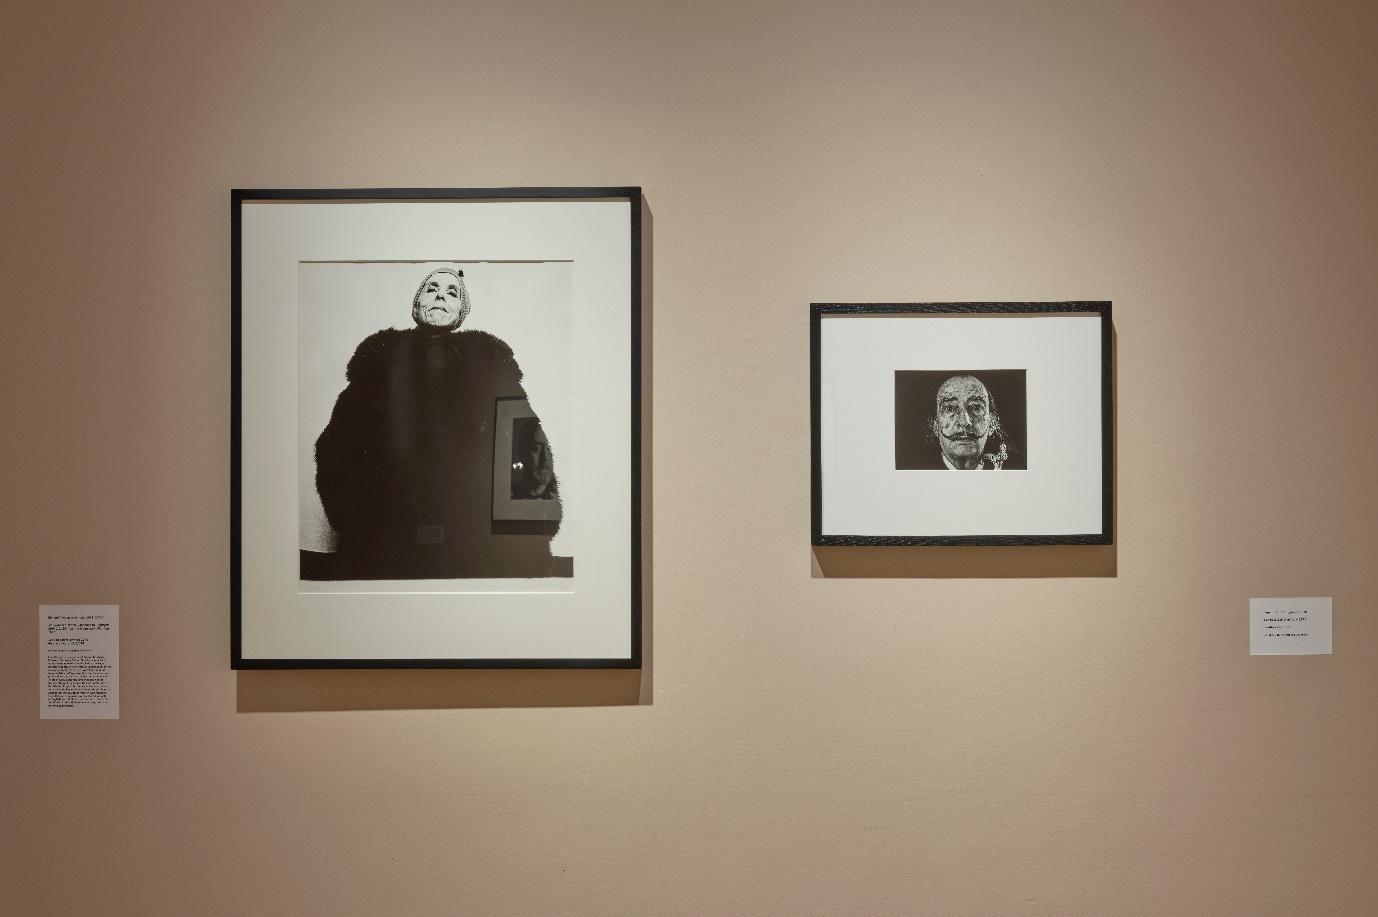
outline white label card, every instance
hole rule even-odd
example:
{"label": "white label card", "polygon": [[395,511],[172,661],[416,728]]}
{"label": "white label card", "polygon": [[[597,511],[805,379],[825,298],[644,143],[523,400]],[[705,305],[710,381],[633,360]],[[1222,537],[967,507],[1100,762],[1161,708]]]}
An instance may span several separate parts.
{"label": "white label card", "polygon": [[41,719],[119,719],[119,605],[44,605],[39,607],[39,714]]}
{"label": "white label card", "polygon": [[1250,598],[1250,655],[1304,655],[1332,653],[1332,597],[1301,597],[1297,598]]}

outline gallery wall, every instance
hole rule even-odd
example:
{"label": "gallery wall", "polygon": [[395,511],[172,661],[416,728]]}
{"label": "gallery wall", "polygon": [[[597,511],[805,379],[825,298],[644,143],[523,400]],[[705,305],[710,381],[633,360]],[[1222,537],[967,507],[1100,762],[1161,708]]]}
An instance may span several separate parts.
{"label": "gallery wall", "polygon": [[[1378,203],[1378,15],[1372,5],[1341,3],[1087,3],[100,3],[11,7],[0,47],[9,111],[3,149],[6,330],[1,340],[0,535],[0,911],[24,915],[733,914],[1371,914],[1378,910],[1378,729],[1374,340]],[[229,661],[229,188],[642,185],[649,211],[651,604],[643,672],[230,672]],[[810,549],[807,306],[812,301],[1113,300],[1115,317],[1117,524],[1114,548]],[[36,606],[83,602],[121,605],[123,681],[120,720],[55,722],[37,719]],[[1261,658],[1247,652],[1250,596],[1334,596],[1334,655]]]}

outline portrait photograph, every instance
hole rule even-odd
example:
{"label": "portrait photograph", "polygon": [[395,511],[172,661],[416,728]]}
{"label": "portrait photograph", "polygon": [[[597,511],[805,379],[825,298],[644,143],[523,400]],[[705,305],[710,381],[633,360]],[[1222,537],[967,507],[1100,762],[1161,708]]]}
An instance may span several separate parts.
{"label": "portrait photograph", "polygon": [[[569,346],[571,261],[481,263],[460,259],[444,262],[316,262],[301,265],[299,488],[303,580],[320,581],[572,577],[572,536],[559,537],[562,505],[556,475],[566,459],[572,472],[577,458],[565,438],[567,406],[578,396],[571,388]],[[498,445],[510,470],[514,448],[528,447],[540,436],[540,469],[518,459],[527,474],[544,476],[541,526],[503,526],[510,520],[492,510],[512,500],[510,482],[494,482],[490,467]],[[516,428],[509,407],[521,404],[524,415]]]}
{"label": "portrait photograph", "polygon": [[1110,303],[1080,301],[1052,303],[979,303],[813,304],[811,308],[811,543],[818,545],[932,545],[1109,544],[1113,536],[1113,417]]}
{"label": "portrait photograph", "polygon": [[241,190],[232,197],[232,667],[243,668],[455,667],[636,667],[640,661],[641,555],[641,197],[637,188]]}
{"label": "portrait photograph", "polygon": [[1026,412],[1025,369],[949,369],[945,370],[895,370],[895,466],[896,470],[1024,470],[1028,460],[1024,434]]}

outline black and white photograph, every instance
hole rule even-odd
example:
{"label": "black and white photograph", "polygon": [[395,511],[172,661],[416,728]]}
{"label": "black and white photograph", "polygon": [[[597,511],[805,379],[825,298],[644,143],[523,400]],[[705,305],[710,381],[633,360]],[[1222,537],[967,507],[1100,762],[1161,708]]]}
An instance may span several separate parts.
{"label": "black and white photograph", "polygon": [[[564,430],[564,405],[574,398],[568,374],[570,262],[316,263],[301,265],[302,433],[302,579],[307,580],[422,580],[572,576],[573,557],[559,552],[560,503],[554,456]],[[521,463],[532,491],[539,476],[543,510],[540,526],[507,526],[489,507],[512,500],[509,483],[496,484],[488,473],[495,448],[501,445],[510,466],[514,428],[502,409],[507,402],[524,406],[523,449],[539,434],[541,468]]]}
{"label": "black and white photograph", "polygon": [[895,370],[895,469],[900,470],[1025,470],[1028,464],[1024,433],[1026,410],[1024,370],[999,369],[961,369],[953,370]]}
{"label": "black and white photograph", "polygon": [[641,557],[641,200],[638,188],[255,190],[232,192],[232,667],[247,668],[444,667],[636,667],[640,661]]}
{"label": "black and white photograph", "polygon": [[[1051,303],[815,303],[811,309],[812,544],[845,546],[898,545],[1110,544],[1113,537],[1113,417],[1110,303],[1079,301]],[[952,471],[994,472],[998,474],[952,475]]]}
{"label": "black and white photograph", "polygon": [[558,533],[562,512],[562,505],[554,448],[541,420],[525,397],[500,397],[495,402],[492,466],[492,530],[496,533],[531,534],[552,536]]}

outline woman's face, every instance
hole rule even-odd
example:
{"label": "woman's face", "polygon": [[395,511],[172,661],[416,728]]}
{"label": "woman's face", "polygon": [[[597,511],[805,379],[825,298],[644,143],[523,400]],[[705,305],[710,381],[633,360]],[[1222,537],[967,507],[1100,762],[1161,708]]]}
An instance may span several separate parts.
{"label": "woman's face", "polygon": [[446,271],[436,271],[427,276],[419,288],[414,300],[412,317],[417,324],[441,328],[453,328],[458,326],[463,317],[462,312],[461,281],[454,273]]}

